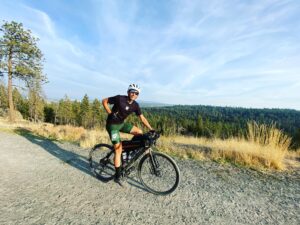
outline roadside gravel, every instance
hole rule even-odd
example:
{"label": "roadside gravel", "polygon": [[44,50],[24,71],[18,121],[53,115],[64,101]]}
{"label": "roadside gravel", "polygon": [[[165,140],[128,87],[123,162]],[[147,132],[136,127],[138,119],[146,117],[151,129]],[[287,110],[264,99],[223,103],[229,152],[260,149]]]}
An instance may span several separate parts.
{"label": "roadside gravel", "polygon": [[220,164],[209,161],[198,162],[187,160],[176,159],[181,171],[181,182],[176,192],[168,196],[156,196],[146,191],[134,175],[128,181],[127,187],[123,188],[113,182],[104,183],[98,180],[90,173],[87,160],[88,150],[69,143],[53,142],[33,136],[21,136],[0,131],[0,224],[93,224],[231,224],[300,224],[300,171],[267,174],[243,168]]}

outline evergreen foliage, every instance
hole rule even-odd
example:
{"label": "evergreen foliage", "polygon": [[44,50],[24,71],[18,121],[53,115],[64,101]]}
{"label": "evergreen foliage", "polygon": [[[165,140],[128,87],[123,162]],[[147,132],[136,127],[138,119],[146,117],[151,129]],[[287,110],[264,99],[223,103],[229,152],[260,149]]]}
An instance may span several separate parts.
{"label": "evergreen foliage", "polygon": [[[23,24],[12,21],[13,22],[5,22],[1,27],[2,36],[0,38],[0,71],[1,75],[6,74],[8,82],[7,89],[7,93],[10,121],[14,121],[14,114],[13,89],[13,79],[18,79],[24,81],[27,86],[32,86],[30,84],[44,82],[46,79],[42,72],[43,66],[42,67],[43,58],[43,54],[37,46],[38,39],[32,36],[31,31],[23,29]],[[31,89],[29,95],[31,99],[34,98],[33,107],[29,109],[31,118],[37,120],[42,117],[43,112],[40,110],[43,108],[38,100],[39,93],[31,93],[37,91],[37,89]]]}
{"label": "evergreen foliage", "polygon": [[1,81],[0,84],[0,108],[4,109],[8,108],[8,100],[7,93],[7,89],[3,83]]}
{"label": "evergreen foliage", "polygon": [[[86,128],[105,127],[107,114],[101,103],[96,97],[91,103],[86,93],[81,101],[73,101],[67,96],[57,102],[45,102],[41,86],[46,80],[46,78],[42,71],[43,55],[37,45],[38,38],[33,37],[30,30],[24,30],[22,23],[13,22],[4,22],[0,30],[2,34],[0,37],[0,76],[7,75],[7,87],[1,80],[0,85],[0,110],[4,111],[9,109],[10,120],[14,121],[14,109],[16,109],[22,114],[23,118],[35,121],[43,121],[55,124],[70,124],[76,126],[82,126]],[[176,106],[151,107],[143,108],[143,113],[153,127],[165,135],[172,135],[177,134],[226,139],[235,136],[246,136],[247,124],[250,121],[255,121],[260,124],[275,124],[276,128],[281,129],[286,133],[292,137],[292,144],[295,148],[300,146],[300,111],[287,109],[251,109],[228,107],[178,105]],[[13,88],[13,79],[18,79],[23,81],[28,90],[28,94],[25,98],[17,88]],[[141,123],[133,114],[126,120],[140,127]]]}
{"label": "evergreen foliage", "polygon": [[299,146],[300,142],[300,111],[288,109],[252,109],[227,107],[203,106],[179,105],[178,106],[147,108],[143,109],[145,115],[152,122],[153,126],[163,130],[165,134],[169,134],[178,133],[188,135],[203,136],[208,137],[227,138],[233,136],[244,136],[246,133],[248,121],[255,121],[261,124],[270,124],[275,123],[276,127],[293,137],[293,144]]}
{"label": "evergreen foliage", "polygon": [[81,123],[81,125],[88,128],[93,126],[91,119],[91,109],[88,96],[85,94],[81,102],[80,107]]}
{"label": "evergreen foliage", "polygon": [[[283,130],[287,134],[292,137],[292,146],[295,148],[300,146],[300,111],[287,109],[253,109],[226,107],[205,106],[197,105],[193,106],[189,105],[179,105],[177,106],[142,108],[143,113],[153,127],[167,136],[177,134],[202,137],[225,139],[231,137],[246,136],[248,121],[255,121],[260,124],[275,124],[276,128]],[[98,98],[90,102],[87,93],[81,101],[71,100],[66,96],[57,102],[44,103],[43,108],[43,121],[60,125],[69,124],[75,126],[82,126],[86,128],[94,128],[96,127],[105,128],[107,114]],[[14,92],[16,107],[22,114],[24,118],[29,118],[29,101],[21,95],[15,90]],[[127,121],[136,125],[142,127],[140,120],[133,114],[127,118]]]}

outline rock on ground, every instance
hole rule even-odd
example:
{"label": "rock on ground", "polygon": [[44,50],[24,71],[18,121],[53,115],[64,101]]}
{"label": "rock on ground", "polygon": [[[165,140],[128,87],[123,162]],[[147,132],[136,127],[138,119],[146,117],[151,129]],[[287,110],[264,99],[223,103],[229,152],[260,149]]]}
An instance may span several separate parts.
{"label": "rock on ground", "polygon": [[181,182],[179,188],[169,196],[156,196],[146,191],[135,176],[131,177],[126,188],[122,188],[114,182],[103,183],[95,178],[90,172],[87,160],[88,150],[66,143],[53,142],[33,136],[22,136],[0,132],[0,224],[92,224],[229,224],[296,224],[300,224],[300,212],[299,208],[300,196],[300,180],[299,171],[291,173],[279,173],[265,174],[247,169],[234,167],[229,165],[223,165],[208,161],[201,162],[176,160],[181,171]]}

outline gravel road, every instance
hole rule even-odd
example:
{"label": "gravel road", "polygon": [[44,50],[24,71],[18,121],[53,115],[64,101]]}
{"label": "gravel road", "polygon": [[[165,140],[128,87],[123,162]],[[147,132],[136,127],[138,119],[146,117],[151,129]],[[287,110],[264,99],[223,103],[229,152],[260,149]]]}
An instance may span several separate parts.
{"label": "gravel road", "polygon": [[6,225],[13,224],[112,224],[250,224],[283,224],[287,225],[300,224],[300,175],[299,171],[291,173],[278,173],[266,174],[247,169],[224,165],[209,161],[199,162],[176,159],[180,169],[182,178],[180,185],[176,192],[168,196],[157,196],[145,191],[134,175],[128,181],[127,187],[123,188],[113,182],[104,183],[98,180],[90,173],[87,161],[88,151],[70,143],[53,142],[30,135],[22,136],[0,131],[0,155],[1,159],[0,168],[0,224]]}

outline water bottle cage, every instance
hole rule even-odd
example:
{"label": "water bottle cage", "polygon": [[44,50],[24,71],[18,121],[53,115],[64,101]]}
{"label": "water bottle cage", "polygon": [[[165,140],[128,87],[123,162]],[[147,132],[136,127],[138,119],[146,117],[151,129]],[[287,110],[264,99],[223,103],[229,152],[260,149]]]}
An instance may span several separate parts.
{"label": "water bottle cage", "polygon": [[127,162],[128,161],[127,154],[126,152],[122,152],[121,156],[122,162],[123,163]]}

